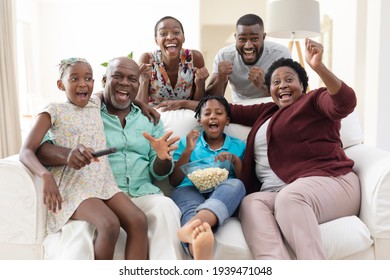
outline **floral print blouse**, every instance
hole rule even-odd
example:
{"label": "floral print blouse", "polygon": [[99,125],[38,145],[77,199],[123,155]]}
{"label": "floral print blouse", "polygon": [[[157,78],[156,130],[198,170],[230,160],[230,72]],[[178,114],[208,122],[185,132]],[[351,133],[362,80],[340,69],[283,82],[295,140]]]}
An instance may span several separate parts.
{"label": "floral print blouse", "polygon": [[152,73],[149,88],[149,104],[156,105],[165,100],[170,100],[191,99],[191,95],[194,81],[194,67],[192,51],[187,49],[181,49],[180,53],[178,73],[178,78],[175,86],[173,89],[163,62],[162,59],[161,50],[157,50],[149,54],[151,55],[150,64],[152,64]]}

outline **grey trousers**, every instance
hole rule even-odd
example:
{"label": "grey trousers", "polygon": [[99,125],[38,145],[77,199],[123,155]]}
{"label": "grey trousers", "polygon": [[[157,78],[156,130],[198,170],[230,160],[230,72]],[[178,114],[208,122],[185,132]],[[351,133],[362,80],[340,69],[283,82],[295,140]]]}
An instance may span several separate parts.
{"label": "grey trousers", "polygon": [[327,177],[315,176],[298,179],[285,187],[279,192],[257,192],[246,196],[241,203],[239,216],[245,238],[255,259],[276,259],[280,260],[291,259],[288,248],[289,246],[297,259],[309,260],[314,259],[326,259],[319,228],[319,224],[327,222],[344,216],[355,215],[359,213],[361,196],[359,179],[356,174],[352,172],[339,177]]}

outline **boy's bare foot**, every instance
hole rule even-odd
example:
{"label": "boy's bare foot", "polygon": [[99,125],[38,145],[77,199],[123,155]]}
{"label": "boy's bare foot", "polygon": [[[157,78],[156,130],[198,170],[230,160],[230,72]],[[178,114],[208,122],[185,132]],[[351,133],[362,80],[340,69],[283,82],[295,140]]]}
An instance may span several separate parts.
{"label": "boy's bare foot", "polygon": [[195,260],[208,260],[213,259],[214,243],[214,236],[210,226],[208,223],[204,222],[204,223],[193,230],[192,237],[192,245],[193,255]]}
{"label": "boy's bare foot", "polygon": [[192,234],[195,228],[196,228],[203,223],[201,221],[200,219],[196,219],[188,222],[177,231],[177,235],[180,241],[184,242],[185,243],[192,243]]}

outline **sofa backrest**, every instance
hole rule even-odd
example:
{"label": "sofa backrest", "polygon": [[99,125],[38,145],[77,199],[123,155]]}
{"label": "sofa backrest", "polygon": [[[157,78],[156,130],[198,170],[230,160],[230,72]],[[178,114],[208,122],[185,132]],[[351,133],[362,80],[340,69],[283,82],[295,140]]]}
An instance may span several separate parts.
{"label": "sofa backrest", "polygon": [[[171,130],[175,133],[173,134],[184,138],[190,130],[199,126],[197,121],[194,117],[195,113],[191,110],[184,109],[180,110],[161,112],[161,119],[164,125],[164,132]],[[356,111],[355,111],[341,121],[341,129],[340,134],[344,149],[357,144],[361,144],[363,141],[363,134],[359,117]],[[231,136],[238,138],[245,141],[250,130],[250,127],[237,124],[231,124],[225,127],[225,132]],[[248,105],[264,102],[268,102],[273,99],[267,98],[262,98],[258,99],[253,99],[242,102],[239,104]]]}
{"label": "sofa backrest", "polygon": [[343,148],[345,149],[352,146],[363,143],[363,133],[361,124],[360,119],[356,110],[346,117],[347,118],[342,119],[341,124],[340,136],[343,144]]}

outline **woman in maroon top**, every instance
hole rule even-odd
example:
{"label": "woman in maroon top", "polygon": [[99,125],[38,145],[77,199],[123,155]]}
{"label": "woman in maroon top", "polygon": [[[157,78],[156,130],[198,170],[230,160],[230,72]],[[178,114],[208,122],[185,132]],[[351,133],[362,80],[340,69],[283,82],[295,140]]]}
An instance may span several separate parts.
{"label": "woman in maroon top", "polygon": [[289,59],[279,59],[269,68],[264,80],[274,102],[249,106],[231,105],[232,122],[252,126],[252,130],[248,135],[246,152],[243,161],[243,178],[248,194],[241,203],[240,214],[244,235],[255,259],[290,259],[289,246],[297,259],[326,259],[319,228],[319,224],[345,216],[358,214],[360,205],[360,187],[359,180],[352,168],[354,163],[345,155],[340,138],[341,120],[353,111],[356,105],[356,97],[354,91],[333,74],[322,62],[323,46],[307,38],[305,42],[307,64],[319,75],[326,86],[306,93],[308,78],[305,70],[300,64]]}

